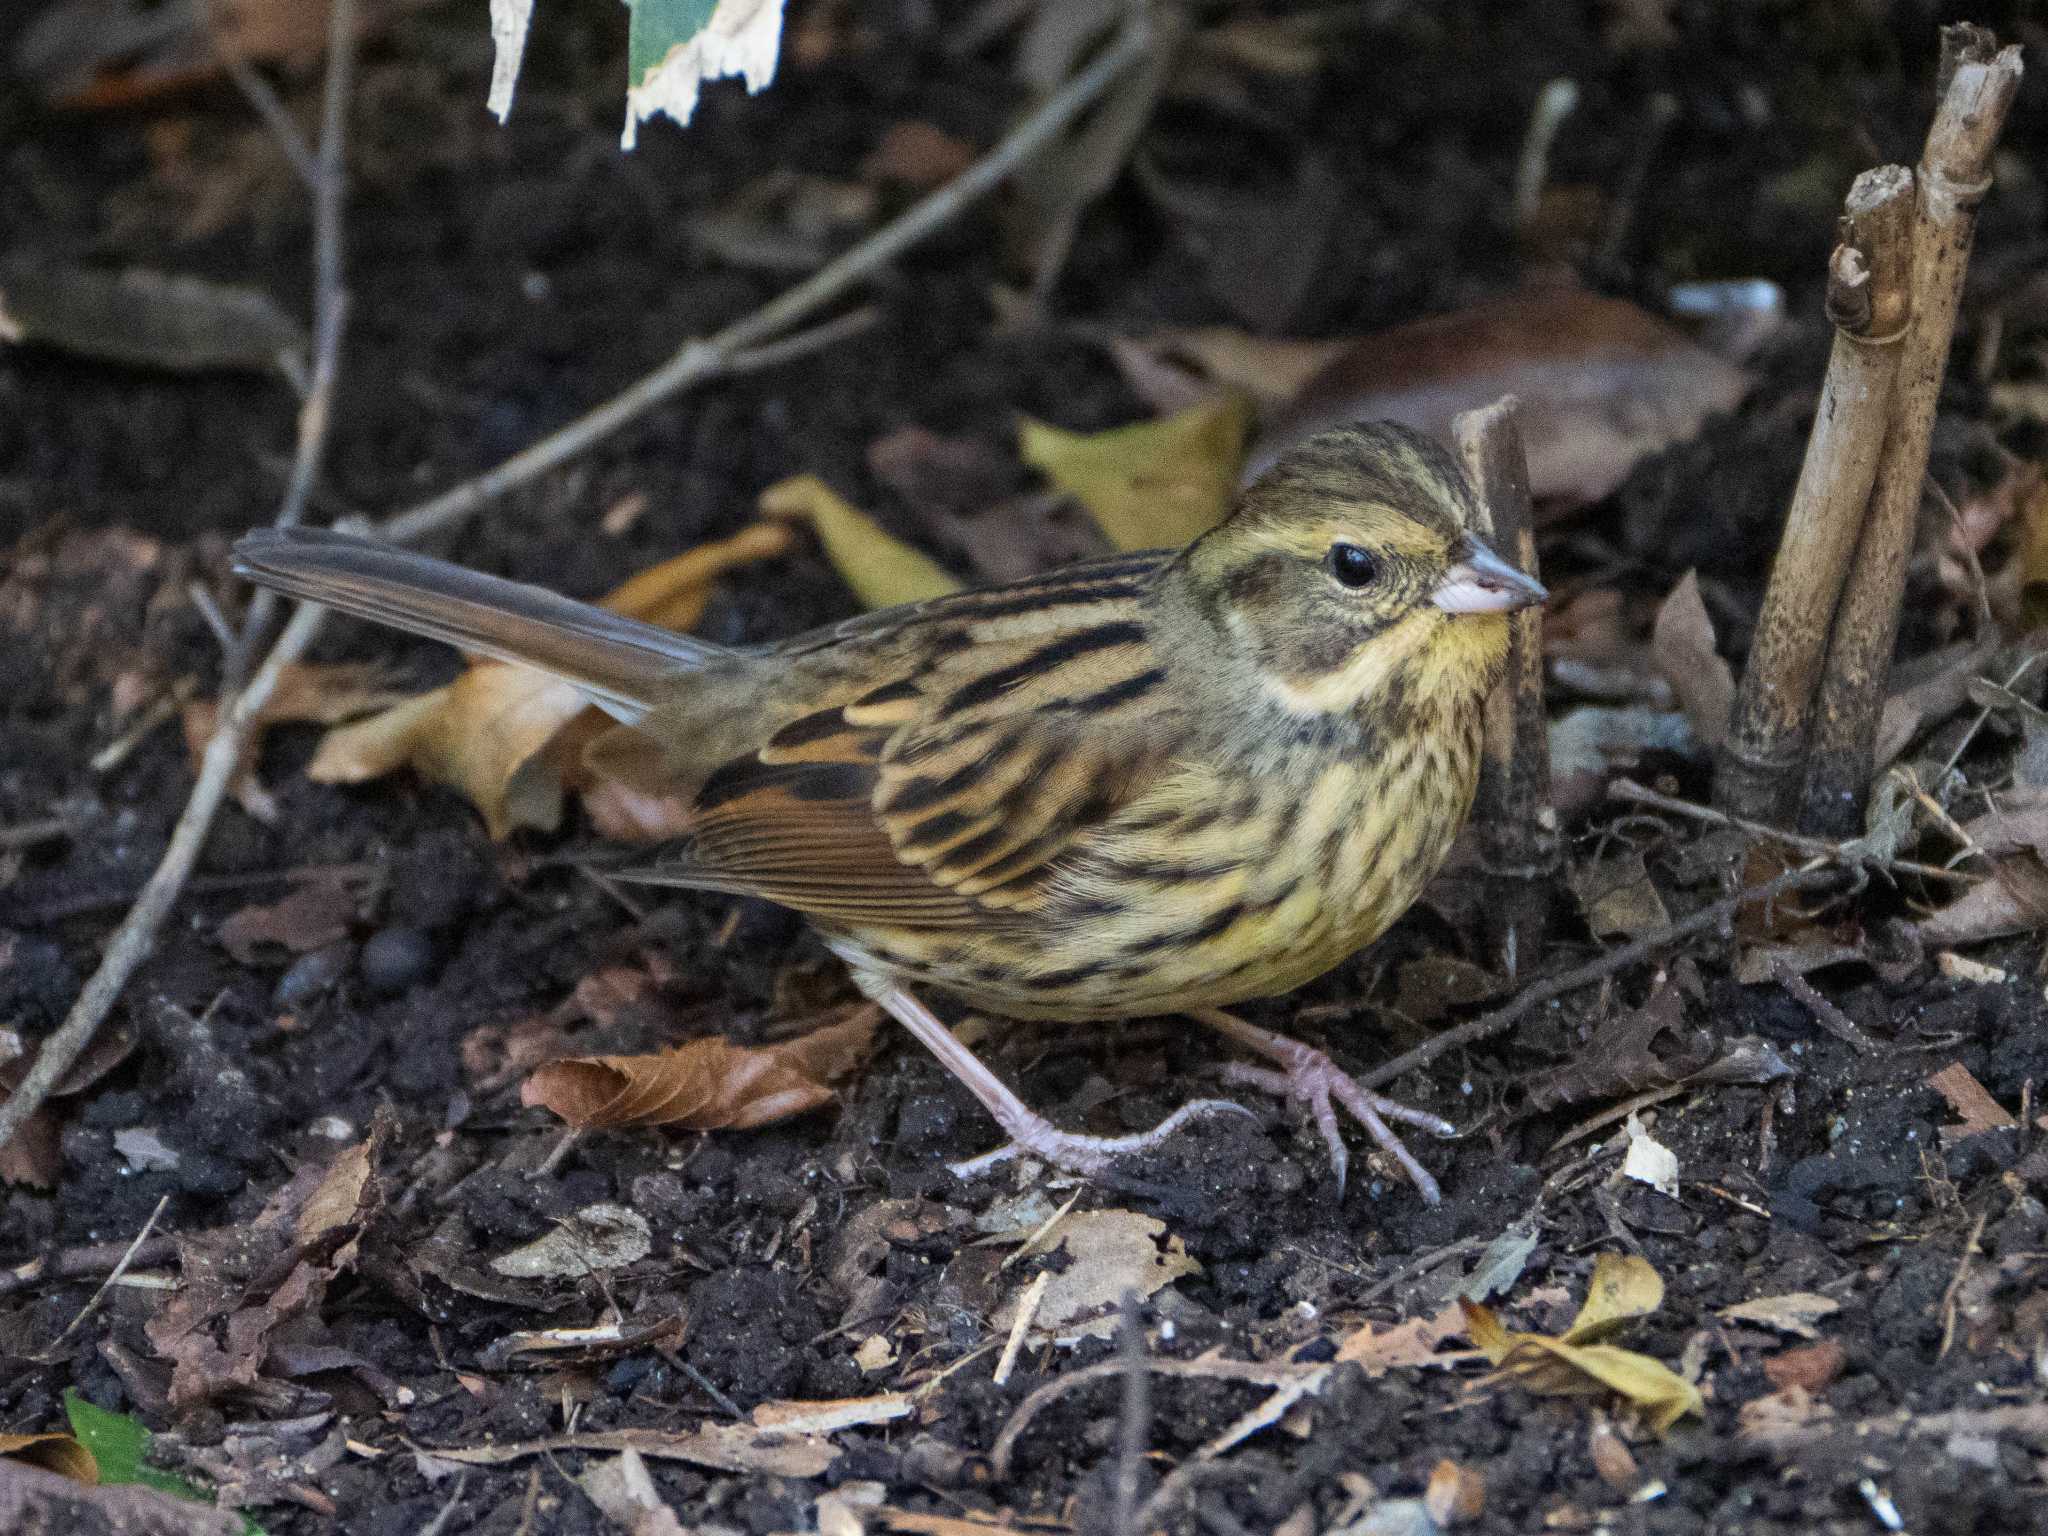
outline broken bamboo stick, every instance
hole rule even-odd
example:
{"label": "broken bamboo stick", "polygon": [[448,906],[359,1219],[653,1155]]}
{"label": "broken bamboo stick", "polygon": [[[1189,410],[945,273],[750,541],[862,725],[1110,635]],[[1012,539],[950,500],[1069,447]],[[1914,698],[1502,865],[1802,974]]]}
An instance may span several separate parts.
{"label": "broken bamboo stick", "polygon": [[1885,432],[1909,310],[1913,190],[1912,172],[1889,164],[1859,174],[1845,201],[1838,242],[1830,258],[1825,310],[1837,330],[1823,388],[1714,778],[1714,802],[1728,815],[1779,824],[1795,813],[1804,770],[1807,728],[1835,614],[1865,517]]}
{"label": "broken bamboo stick", "polygon": [[1871,503],[1835,619],[1814,713],[1801,818],[1802,829],[1827,837],[1859,832],[1872,775],[1873,748],[1903,602],[1906,570],[1919,508],[1933,426],[1974,230],[1976,205],[1991,187],[1990,161],[2023,71],[2018,47],[1999,49],[1988,30],[1963,24],[1943,30],[1943,78],[1946,83],[1915,179],[1911,304]]}

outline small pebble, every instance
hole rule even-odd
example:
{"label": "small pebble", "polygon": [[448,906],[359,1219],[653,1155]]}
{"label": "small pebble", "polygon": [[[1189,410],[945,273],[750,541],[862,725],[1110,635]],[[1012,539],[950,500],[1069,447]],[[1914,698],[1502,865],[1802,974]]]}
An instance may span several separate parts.
{"label": "small pebble", "polygon": [[384,995],[395,995],[403,992],[425,978],[433,963],[434,947],[430,938],[418,929],[394,926],[380,930],[364,945],[360,965],[363,981],[372,991]]}
{"label": "small pebble", "polygon": [[326,994],[341,979],[355,959],[355,947],[352,942],[342,941],[307,953],[294,962],[281,976],[274,989],[273,1002],[278,1008],[288,1010],[308,1006]]}

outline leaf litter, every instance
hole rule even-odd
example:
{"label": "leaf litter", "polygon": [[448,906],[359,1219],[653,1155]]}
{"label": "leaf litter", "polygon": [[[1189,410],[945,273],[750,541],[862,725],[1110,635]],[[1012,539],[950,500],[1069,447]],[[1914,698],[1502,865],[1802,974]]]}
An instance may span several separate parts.
{"label": "leaf litter", "polygon": [[1629,1323],[1660,1308],[1665,1285],[1654,1269],[1641,1257],[1604,1252],[1597,1258],[1585,1301],[1570,1327],[1560,1336],[1510,1331],[1489,1306],[1460,1300],[1471,1340],[1497,1368],[1489,1381],[1516,1385],[1540,1395],[1617,1395],[1641,1410],[1650,1426],[1661,1436],[1685,1415],[1705,1416],[1705,1405],[1696,1386],[1653,1358],[1607,1343]]}

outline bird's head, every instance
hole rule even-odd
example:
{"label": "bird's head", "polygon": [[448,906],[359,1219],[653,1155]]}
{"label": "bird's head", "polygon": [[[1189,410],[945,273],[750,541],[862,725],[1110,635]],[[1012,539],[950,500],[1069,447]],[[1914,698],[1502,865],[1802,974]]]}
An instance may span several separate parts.
{"label": "bird's head", "polygon": [[1433,438],[1382,421],[1326,431],[1286,453],[1241,495],[1231,515],[1188,548],[1180,562],[1188,595],[1273,701],[1295,714],[1346,713],[1369,706],[1398,680],[1409,707],[1425,708],[1484,697],[1502,675],[1508,643],[1507,614],[1546,599],[1543,587],[1492,552],[1478,537],[1479,509],[1472,488],[1454,459]]}

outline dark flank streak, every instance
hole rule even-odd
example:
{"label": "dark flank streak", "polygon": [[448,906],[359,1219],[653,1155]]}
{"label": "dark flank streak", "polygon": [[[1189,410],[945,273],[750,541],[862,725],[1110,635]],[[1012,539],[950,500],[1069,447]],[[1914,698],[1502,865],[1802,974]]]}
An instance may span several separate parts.
{"label": "dark flank streak", "polygon": [[855,708],[868,708],[919,698],[922,690],[915,682],[908,680],[899,680],[870,691],[855,701]]}
{"label": "dark flank streak", "polygon": [[1165,681],[1167,674],[1163,668],[1152,668],[1095,693],[1059,702],[1056,707],[1062,713],[1085,715],[1099,713],[1142,697]]}
{"label": "dark flank streak", "polygon": [[902,848],[904,855],[909,856],[928,848],[932,848],[975,827],[983,818],[980,814],[971,815],[955,810],[946,810],[937,813],[918,823],[908,834]]}
{"label": "dark flank streak", "polygon": [[778,731],[770,738],[769,747],[774,748],[793,748],[818,742],[848,729],[840,709],[835,707],[819,711],[795,720]]}
{"label": "dark flank streak", "polygon": [[1091,626],[1045,646],[1012,665],[994,670],[963,686],[946,701],[943,713],[957,713],[996,700],[1010,689],[1086,655],[1103,650],[1142,643],[1146,635],[1141,625],[1127,621]]}

